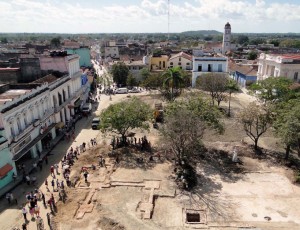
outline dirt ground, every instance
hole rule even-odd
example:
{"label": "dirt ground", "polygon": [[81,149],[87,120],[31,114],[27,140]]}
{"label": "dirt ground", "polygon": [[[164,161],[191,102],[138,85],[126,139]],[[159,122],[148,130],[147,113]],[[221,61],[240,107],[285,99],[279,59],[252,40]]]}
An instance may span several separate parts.
{"label": "dirt ground", "polygon": [[[256,99],[243,93],[234,95],[232,102],[233,118],[223,118],[226,127],[224,135],[218,135],[213,132],[207,131],[203,139],[208,152],[207,156],[200,160],[197,165],[198,185],[191,193],[182,191],[177,188],[172,175],[174,164],[163,157],[161,159],[155,158],[153,163],[148,161],[149,153],[131,149],[116,151],[114,157],[109,157],[111,150],[109,144],[110,136],[102,136],[103,144],[85,154],[72,168],[72,177],[80,176],[80,180],[74,188],[69,188],[67,192],[68,197],[66,203],[59,203],[59,211],[54,219],[57,229],[97,229],[107,230],[112,229],[121,230],[126,229],[130,230],[181,229],[199,228],[212,229],[242,229],[246,228],[269,229],[300,229],[300,187],[292,183],[294,172],[286,167],[279,165],[272,153],[265,157],[255,156],[247,138],[241,127],[234,119],[234,114],[246,104]],[[267,132],[259,142],[259,146],[271,151],[283,152],[283,147],[279,140],[273,136],[272,132]],[[106,160],[106,168],[97,166],[96,170],[90,170],[89,183],[84,183],[80,170],[83,165],[97,164],[98,157],[100,153]],[[158,148],[160,139],[158,130],[151,128],[149,132],[145,131],[134,130],[137,138],[146,135],[152,146]],[[83,204],[92,191],[96,191],[87,205],[92,204],[93,208],[91,212],[85,213],[82,219],[77,219],[78,210],[83,209]],[[153,106],[160,101],[160,97],[154,94],[140,96],[143,100]],[[187,223],[187,216],[189,212],[198,213],[200,221],[196,223]],[[240,160],[239,164],[232,163],[231,159],[234,147],[236,149]],[[144,208],[151,211],[150,219],[145,217]],[[136,158],[141,156],[145,159],[143,163],[137,163]],[[120,163],[115,163],[115,155],[120,156]],[[226,108],[227,104],[221,103],[222,107]]]}

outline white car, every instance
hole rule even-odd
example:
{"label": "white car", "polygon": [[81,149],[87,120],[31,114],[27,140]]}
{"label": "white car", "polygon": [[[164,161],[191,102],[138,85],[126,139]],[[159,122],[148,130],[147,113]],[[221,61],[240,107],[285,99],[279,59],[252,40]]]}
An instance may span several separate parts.
{"label": "white car", "polygon": [[128,91],[130,93],[139,93],[140,91],[136,88],[134,88]]}
{"label": "white car", "polygon": [[115,90],[115,93],[118,94],[127,94],[128,93],[128,89],[126,88],[119,88]]}

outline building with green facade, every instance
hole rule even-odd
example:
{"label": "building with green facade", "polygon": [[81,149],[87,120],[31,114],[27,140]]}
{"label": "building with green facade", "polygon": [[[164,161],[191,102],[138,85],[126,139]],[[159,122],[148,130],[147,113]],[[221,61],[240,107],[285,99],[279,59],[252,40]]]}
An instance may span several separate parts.
{"label": "building with green facade", "polygon": [[67,54],[76,54],[80,56],[79,63],[81,67],[83,66],[87,67],[91,67],[92,66],[91,59],[90,49],[87,47],[82,47],[78,48],[65,48],[65,49],[67,52]]}

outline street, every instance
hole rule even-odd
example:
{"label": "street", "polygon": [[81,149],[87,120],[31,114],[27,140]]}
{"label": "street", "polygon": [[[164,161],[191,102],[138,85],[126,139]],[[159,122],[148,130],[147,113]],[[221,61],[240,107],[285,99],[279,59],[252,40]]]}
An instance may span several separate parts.
{"label": "street", "polygon": [[[11,203],[10,205],[4,197],[0,202],[0,208],[1,212],[0,219],[0,229],[5,229],[9,230],[15,227],[20,228],[24,222],[24,219],[22,213],[22,208],[26,202],[26,194],[37,188],[41,190],[45,195],[46,201],[50,198],[52,191],[51,186],[52,176],[50,176],[50,169],[51,165],[57,164],[60,166],[59,170],[61,171],[61,160],[65,154],[71,147],[75,148],[84,142],[89,142],[91,138],[96,138],[97,142],[101,144],[101,131],[91,129],[91,122],[94,117],[100,114],[103,109],[107,108],[110,104],[118,102],[127,96],[127,94],[121,94],[113,96],[111,101],[108,95],[101,94],[100,102],[95,110],[93,107],[93,115],[86,118],[84,117],[76,123],[75,134],[75,140],[63,140],[58,143],[51,152],[51,153],[48,159],[48,164],[43,163],[43,169],[29,175],[32,176],[36,176],[37,180],[35,185],[28,185],[24,182],[11,191],[13,195],[17,200],[18,204]],[[44,222],[45,229],[50,229],[47,223],[47,219],[46,215],[51,211],[49,207],[44,208],[42,201],[38,201],[38,205],[40,206],[40,215]],[[27,221],[27,229],[37,229],[35,218],[31,220],[29,212],[27,214],[28,223]],[[100,69],[99,65],[95,65],[95,69],[99,75],[103,75],[105,72],[104,68]],[[57,179],[60,181],[64,180],[61,174],[56,176],[55,180]],[[46,178],[49,184],[50,191],[46,189],[45,183]],[[53,192],[56,202],[58,199],[58,192]],[[28,202],[25,207],[28,211]]]}

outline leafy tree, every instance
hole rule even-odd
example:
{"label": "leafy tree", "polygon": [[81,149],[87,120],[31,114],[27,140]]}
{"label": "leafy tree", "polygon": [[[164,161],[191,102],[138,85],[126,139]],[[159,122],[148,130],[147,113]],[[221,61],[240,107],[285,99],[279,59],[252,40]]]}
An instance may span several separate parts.
{"label": "leafy tree", "polygon": [[207,35],[209,36],[205,36],[204,39],[205,41],[209,41],[213,40],[213,36]]}
{"label": "leafy tree", "polygon": [[276,134],[281,138],[283,142],[286,146],[286,153],[285,158],[288,159],[289,157],[290,151],[292,147],[297,147],[298,151],[298,155],[300,152],[300,103],[299,99],[295,100],[291,100],[287,102],[281,102],[279,106],[277,106],[277,114],[276,119],[273,126]]}
{"label": "leafy tree", "polygon": [[280,43],[280,41],[276,39],[272,39],[274,40],[270,40],[269,43],[270,44],[274,44],[275,47],[278,47]]}
{"label": "leafy tree", "polygon": [[[163,87],[166,91],[166,95],[169,100],[172,101],[176,98],[176,96],[180,95],[181,91],[184,86],[184,80],[182,76],[182,70],[178,67],[172,67],[174,68],[170,68],[163,73],[162,77],[164,78]],[[175,89],[176,93],[174,91]]]}
{"label": "leafy tree", "polygon": [[244,43],[248,43],[249,41],[249,37],[245,35],[238,35],[237,39],[237,43],[243,45]]}
{"label": "leafy tree", "polygon": [[215,74],[211,73],[212,74],[205,74],[197,78],[196,87],[204,91],[210,92],[209,93],[211,97],[212,102],[213,106],[216,99],[219,107],[221,101],[225,100],[226,98],[226,94],[228,78],[226,75],[219,74]]}
{"label": "leafy tree", "polygon": [[147,88],[147,89],[151,89],[156,88],[154,89],[161,88],[163,84],[163,78],[161,74],[155,73],[151,73],[141,84],[141,86]]}
{"label": "leafy tree", "polygon": [[257,58],[257,52],[253,51],[250,51],[247,56],[247,59],[250,60],[256,60]]}
{"label": "leafy tree", "polygon": [[271,125],[273,120],[273,116],[270,107],[265,105],[257,105],[256,103],[252,102],[238,114],[238,121],[242,124],[247,136],[253,141],[254,141],[254,146],[255,150],[258,150],[258,141],[262,134],[264,134]]}
{"label": "leafy tree", "polygon": [[136,78],[130,73],[127,79],[126,84],[126,85],[130,87],[137,86],[138,84]]}
{"label": "leafy tree", "polygon": [[279,45],[280,47],[293,48],[300,48],[300,40],[292,39],[288,39],[281,41]]}
{"label": "leafy tree", "polygon": [[229,92],[228,108],[228,116],[231,116],[231,97],[232,93],[237,92],[239,91],[239,87],[238,84],[235,80],[231,79],[229,79],[226,86],[227,90],[228,94]]}
{"label": "leafy tree", "polygon": [[129,76],[129,70],[127,66],[122,62],[118,62],[118,63],[113,64],[111,71],[111,73],[113,77],[113,81],[117,83],[119,85],[126,85],[128,74]]}
{"label": "leafy tree", "polygon": [[290,88],[292,84],[292,81],[284,77],[270,77],[266,79],[261,81],[260,81],[256,84],[252,84],[250,88],[250,90],[255,91],[253,90],[258,91],[260,92],[259,97],[262,99],[269,101],[277,99],[284,100],[288,99],[291,95],[292,91]]}
{"label": "leafy tree", "polygon": [[55,37],[51,39],[50,43],[53,48],[59,48],[61,44],[60,37]]}
{"label": "leafy tree", "polygon": [[149,126],[148,122],[152,116],[152,112],[150,106],[139,99],[133,96],[129,101],[124,101],[114,104],[110,105],[107,109],[102,112],[100,116],[101,123],[100,128],[102,132],[113,132],[117,134],[121,135],[123,141],[127,140],[126,139],[127,132],[132,129],[138,128],[148,130]]}
{"label": "leafy tree", "polygon": [[148,68],[144,68],[142,69],[141,69],[139,73],[142,77],[143,81],[148,77],[152,74],[151,73]]}
{"label": "leafy tree", "polygon": [[216,130],[218,132],[223,132],[223,125],[220,120],[221,115],[217,108],[213,106],[206,100],[200,97],[191,97],[184,101],[179,101],[173,102],[167,106],[166,111],[165,118],[165,122],[163,126],[160,131],[164,139],[164,142],[167,148],[172,150],[178,162],[181,163],[183,159],[189,159],[192,155],[197,154],[201,145],[201,139],[204,133],[207,128]]}
{"label": "leafy tree", "polygon": [[8,42],[7,38],[6,37],[2,37],[4,38],[1,38],[1,43],[3,44],[7,44]]}
{"label": "leafy tree", "polygon": [[251,39],[249,43],[251,45],[255,45],[262,44],[266,43],[266,40],[262,38],[253,38],[255,39]]}

